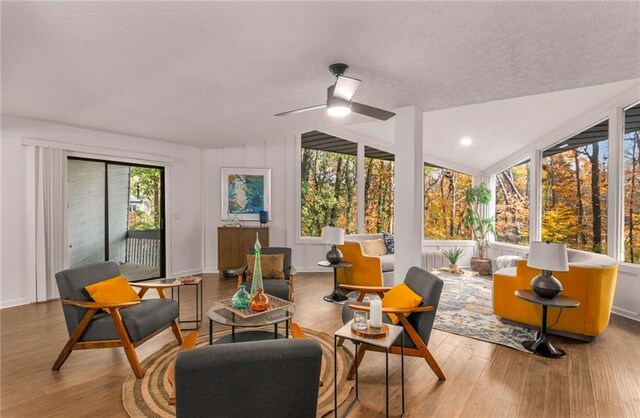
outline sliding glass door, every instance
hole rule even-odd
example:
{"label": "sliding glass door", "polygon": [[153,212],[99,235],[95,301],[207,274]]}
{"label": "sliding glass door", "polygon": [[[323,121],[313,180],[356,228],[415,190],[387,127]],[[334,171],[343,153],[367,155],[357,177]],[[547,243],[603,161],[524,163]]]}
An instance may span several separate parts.
{"label": "sliding glass door", "polygon": [[164,213],[164,171],[162,167],[144,166],[69,157],[67,162],[68,182],[68,233],[70,266],[73,267],[99,261],[112,260],[118,263],[122,274],[132,281],[161,277],[165,276]]}

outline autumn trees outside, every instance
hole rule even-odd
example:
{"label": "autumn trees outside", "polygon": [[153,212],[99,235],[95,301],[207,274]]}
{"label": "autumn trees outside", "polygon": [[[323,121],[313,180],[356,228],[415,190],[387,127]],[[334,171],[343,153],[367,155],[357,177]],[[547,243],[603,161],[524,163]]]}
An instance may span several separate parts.
{"label": "autumn trees outside", "polygon": [[640,105],[636,105],[625,112],[625,129],[623,153],[625,201],[624,204],[624,253],[625,261],[633,263],[640,263]]}
{"label": "autumn trees outside", "polygon": [[526,161],[501,172],[495,175],[495,226],[497,234],[497,239],[502,242],[523,245],[528,245],[529,239],[529,194],[530,162]]}
{"label": "autumn trees outside", "polygon": [[393,220],[394,212],[394,162],[376,158],[365,157],[365,233],[394,232]]}
{"label": "autumn trees outside", "polygon": [[425,239],[437,240],[442,239],[471,239],[471,231],[464,224],[464,216],[466,209],[465,196],[467,191],[472,185],[472,176],[452,170],[425,164],[424,169],[424,235]]}
{"label": "autumn trees outside", "polygon": [[543,216],[542,221],[542,240],[563,243],[572,248],[606,254],[607,217],[608,161],[608,122],[605,121],[544,152],[543,157],[542,188],[541,192]]}

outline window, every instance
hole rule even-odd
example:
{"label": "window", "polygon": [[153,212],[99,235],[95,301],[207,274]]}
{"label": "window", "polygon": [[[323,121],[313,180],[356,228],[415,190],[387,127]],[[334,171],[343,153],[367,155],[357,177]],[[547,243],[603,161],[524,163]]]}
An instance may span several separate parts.
{"label": "window", "polygon": [[383,151],[368,147],[365,147],[365,218],[365,233],[393,232],[394,228],[393,224],[394,194],[394,155]]}
{"label": "window", "polygon": [[424,239],[471,239],[470,230],[464,226],[465,198],[465,193],[472,185],[472,176],[451,170],[427,164],[424,167]]}
{"label": "window", "polygon": [[625,111],[624,152],[623,156],[625,197],[624,210],[624,260],[631,263],[640,263],[640,146],[640,105],[637,105]]}
{"label": "window", "polygon": [[502,242],[524,245],[528,245],[529,237],[529,184],[530,162],[527,161],[496,174],[495,179],[496,200],[495,209],[495,226],[497,234],[496,240]]}
{"label": "window", "polygon": [[565,243],[572,248],[606,254],[608,148],[608,121],[604,121],[543,152],[542,194],[542,239],[546,241]]}
{"label": "window", "polygon": [[301,236],[320,237],[323,226],[335,226],[343,228],[346,234],[357,233],[357,183],[356,164],[357,144],[352,142],[319,132],[313,131],[302,135],[301,176]]}

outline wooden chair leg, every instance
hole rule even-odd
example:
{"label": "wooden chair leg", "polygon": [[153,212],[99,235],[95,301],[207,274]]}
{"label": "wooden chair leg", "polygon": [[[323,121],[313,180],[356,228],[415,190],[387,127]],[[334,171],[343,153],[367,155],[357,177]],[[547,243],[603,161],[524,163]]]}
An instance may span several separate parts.
{"label": "wooden chair leg", "polygon": [[72,350],[74,345],[78,342],[90,322],[97,311],[97,309],[89,309],[70,337],[68,341],[63,348],[51,369],[55,371],[59,370],[69,356]]}
{"label": "wooden chair leg", "polygon": [[337,346],[339,347],[343,346],[343,345],[345,341],[345,339],[343,338],[339,338],[337,342]]}
{"label": "wooden chair leg", "polygon": [[182,345],[184,341],[182,333],[177,322],[177,320],[174,320],[171,325],[172,330],[175,336],[178,343],[178,345]]}
{"label": "wooden chair leg", "polygon": [[125,353],[136,378],[140,379],[145,376],[142,369],[134,347],[126,329],[118,309],[109,309],[110,313],[112,317],[116,330],[122,342]]}
{"label": "wooden chair leg", "polygon": [[359,368],[359,366],[362,361],[367,349],[365,344],[360,344],[356,357],[353,362],[349,371],[347,378],[347,380],[353,380],[353,379],[355,375],[356,367],[356,363]]}
{"label": "wooden chair leg", "polygon": [[399,318],[405,330],[413,342],[416,347],[420,352],[422,356],[430,367],[440,380],[446,380],[446,377],[433,356],[422,339],[412,326],[408,321],[404,315],[398,315]]}

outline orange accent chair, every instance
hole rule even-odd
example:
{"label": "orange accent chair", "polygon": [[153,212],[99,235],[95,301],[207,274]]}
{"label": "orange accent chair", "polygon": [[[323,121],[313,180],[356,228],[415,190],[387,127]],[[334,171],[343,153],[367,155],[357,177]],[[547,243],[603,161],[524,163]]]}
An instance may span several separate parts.
{"label": "orange accent chair", "polygon": [[[602,333],[608,325],[615,291],[618,267],[614,259],[605,255],[573,250],[568,250],[569,272],[553,272],[553,274],[563,285],[562,294],[578,300],[581,305],[576,309],[567,309],[563,311],[558,322],[550,332],[557,331],[583,339],[589,339]],[[501,269],[494,274],[493,286],[494,292],[494,311],[497,316],[509,320],[539,327],[541,315],[540,306],[518,299],[514,294],[517,289],[529,289],[531,280],[540,274],[540,270],[527,267],[527,259],[518,260],[517,266]],[[549,320],[553,323],[560,310],[556,308],[549,308]]]}

